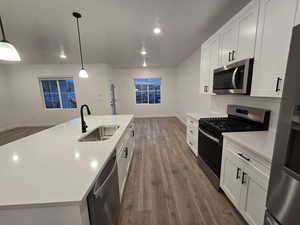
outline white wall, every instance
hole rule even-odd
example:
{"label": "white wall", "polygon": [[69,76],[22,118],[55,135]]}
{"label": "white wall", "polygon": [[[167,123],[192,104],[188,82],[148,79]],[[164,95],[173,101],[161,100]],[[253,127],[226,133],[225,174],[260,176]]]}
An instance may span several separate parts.
{"label": "white wall", "polygon": [[181,63],[177,68],[176,85],[177,89],[176,95],[177,99],[176,110],[178,118],[183,122],[185,122],[185,117],[186,113],[192,112],[196,112],[206,114],[210,112],[211,98],[200,94],[200,60],[201,52],[198,48],[192,55]]}
{"label": "white wall", "polygon": [[2,64],[0,67],[0,131],[3,130],[8,129],[14,126],[14,119],[11,115],[11,114],[13,111],[11,102],[11,98],[9,85],[7,72],[5,67]]}
{"label": "white wall", "polygon": [[[112,69],[113,80],[116,87],[117,107],[117,113],[133,113],[137,117],[158,117],[175,116],[175,92],[178,90],[175,90],[176,74],[177,72],[175,68],[147,68],[145,69],[142,68],[138,69]],[[161,77],[161,104],[135,104],[135,89],[133,79],[136,78],[151,78],[154,77]]]}
{"label": "white wall", "polygon": [[60,65],[18,65],[8,66],[8,74],[11,92],[11,102],[13,102],[14,109],[16,122],[18,126],[29,126],[50,125],[63,122],[79,116],[79,109],[45,109],[39,83],[39,78],[60,77],[73,77],[75,82],[75,88],[78,106],[87,103],[90,107],[93,114],[111,114],[111,109],[109,103],[109,83],[111,72],[110,66],[103,64],[92,64],[86,66],[89,74],[89,79],[81,79],[78,77],[79,67],[78,65],[58,64]]}
{"label": "white wall", "polygon": [[199,85],[200,70],[201,48],[199,48],[188,58],[178,66],[177,71],[177,76],[176,83],[178,92],[177,93],[177,97],[179,101],[177,107],[178,117],[185,123],[185,114],[188,112],[196,112],[200,113],[214,112],[222,114],[226,113],[228,103],[229,104],[235,104],[269,109],[272,111],[271,113],[270,130],[276,130],[278,120],[280,104],[281,99],[269,98],[257,98],[248,96],[228,95],[223,96],[219,95],[218,96],[200,95],[200,83]]}

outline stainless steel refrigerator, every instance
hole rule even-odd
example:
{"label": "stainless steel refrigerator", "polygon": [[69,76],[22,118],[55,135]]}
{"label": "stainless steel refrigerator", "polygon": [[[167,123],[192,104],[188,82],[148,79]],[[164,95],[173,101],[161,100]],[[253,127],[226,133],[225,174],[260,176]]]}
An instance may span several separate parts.
{"label": "stainless steel refrigerator", "polygon": [[300,225],[300,25],[295,27],[294,28],[290,48],[284,88],[280,111],[280,115],[276,137],[269,187],[267,201],[267,208],[265,220],[265,225]]}

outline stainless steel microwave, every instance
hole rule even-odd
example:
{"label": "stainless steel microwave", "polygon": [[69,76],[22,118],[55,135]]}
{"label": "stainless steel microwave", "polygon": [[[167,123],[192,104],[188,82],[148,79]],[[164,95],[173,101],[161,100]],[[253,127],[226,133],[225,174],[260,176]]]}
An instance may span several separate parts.
{"label": "stainless steel microwave", "polygon": [[213,79],[213,92],[216,94],[237,94],[248,95],[250,94],[252,78],[253,69],[253,65],[254,59],[250,58],[251,59],[246,59],[214,70]]}

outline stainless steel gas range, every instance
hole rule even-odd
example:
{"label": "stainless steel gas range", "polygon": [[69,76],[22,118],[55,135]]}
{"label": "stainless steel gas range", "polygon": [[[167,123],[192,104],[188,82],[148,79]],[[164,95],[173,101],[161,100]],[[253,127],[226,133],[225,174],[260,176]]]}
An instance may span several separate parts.
{"label": "stainless steel gas range", "polygon": [[258,131],[268,130],[269,125],[270,111],[265,109],[255,108],[243,106],[233,105],[228,105],[227,112],[229,117],[215,118],[203,118],[199,120],[198,157],[198,161],[200,166],[213,184],[217,188],[219,188],[220,178],[221,162],[222,158],[223,138],[222,133],[225,132]]}

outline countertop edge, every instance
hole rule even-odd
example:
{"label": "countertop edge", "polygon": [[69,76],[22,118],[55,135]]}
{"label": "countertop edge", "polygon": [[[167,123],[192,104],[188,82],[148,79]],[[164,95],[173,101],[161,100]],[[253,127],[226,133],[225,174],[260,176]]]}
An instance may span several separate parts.
{"label": "countertop edge", "polygon": [[248,148],[246,149],[252,152],[250,153],[252,153],[260,158],[269,164],[273,163],[272,162],[272,157],[266,157],[265,155],[261,154],[258,152],[254,150],[253,151],[253,146],[246,144],[246,143],[239,140],[237,139],[239,138],[234,137],[231,135],[230,134],[232,133],[225,134],[227,133],[223,133],[223,136],[228,139],[229,139],[239,145],[243,147]]}

